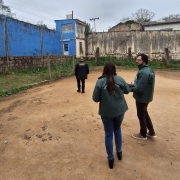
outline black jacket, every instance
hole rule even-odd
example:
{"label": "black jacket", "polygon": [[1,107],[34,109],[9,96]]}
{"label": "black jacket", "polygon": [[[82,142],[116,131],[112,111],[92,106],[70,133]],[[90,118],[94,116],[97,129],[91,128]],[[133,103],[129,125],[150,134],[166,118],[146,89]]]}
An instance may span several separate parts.
{"label": "black jacket", "polygon": [[75,73],[77,81],[78,80],[82,80],[87,79],[87,74],[89,74],[89,68],[88,64],[83,61],[80,61],[80,62],[76,64],[75,69]]}

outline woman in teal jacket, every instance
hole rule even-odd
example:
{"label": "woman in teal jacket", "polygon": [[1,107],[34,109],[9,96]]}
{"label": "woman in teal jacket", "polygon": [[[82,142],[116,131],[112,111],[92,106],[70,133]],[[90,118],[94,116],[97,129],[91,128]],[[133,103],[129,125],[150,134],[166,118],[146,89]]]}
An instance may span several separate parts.
{"label": "woman in teal jacket", "polygon": [[101,117],[104,126],[105,134],[105,139],[106,151],[108,156],[109,168],[113,168],[114,163],[113,146],[113,134],[114,132],[115,139],[117,156],[120,161],[122,157],[122,145],[121,128],[121,124],[123,120],[124,116],[124,113],[127,111],[128,107],[123,94],[127,94],[131,91],[128,85],[123,78],[117,75],[116,72],[115,64],[111,62],[109,62],[104,66],[103,75],[99,77],[95,86],[93,94],[93,101],[98,102],[99,102],[99,114]]}

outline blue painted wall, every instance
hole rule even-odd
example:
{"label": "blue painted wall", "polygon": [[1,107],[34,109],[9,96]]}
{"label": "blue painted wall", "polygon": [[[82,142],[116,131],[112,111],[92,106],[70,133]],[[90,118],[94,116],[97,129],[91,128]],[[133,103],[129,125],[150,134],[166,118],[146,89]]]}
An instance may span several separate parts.
{"label": "blue painted wall", "polygon": [[41,54],[40,35],[40,28],[37,26],[31,25],[31,24],[7,18],[7,30],[8,42],[8,46],[9,56],[40,56]]}
{"label": "blue painted wall", "polygon": [[0,56],[4,57],[5,56],[6,56],[5,46],[4,31],[4,20],[0,18]]}
{"label": "blue painted wall", "polygon": [[46,55],[48,51],[51,54],[62,55],[62,51],[60,39],[60,32],[53,30],[46,29],[44,28],[42,32],[43,41],[42,42],[44,44],[41,44],[41,29],[39,26],[34,25],[20,21],[9,18],[4,17],[2,18],[1,16],[0,21],[0,54],[1,58],[6,56],[5,50],[4,31],[4,20],[2,19],[6,19],[7,28],[8,44],[8,48],[9,56],[41,56],[43,52],[44,57]]}
{"label": "blue painted wall", "polygon": [[44,29],[43,32],[43,54],[46,55],[47,55],[47,53],[59,55],[62,55],[62,51],[60,39],[60,33],[56,31]]}
{"label": "blue painted wall", "polygon": [[[47,55],[47,52],[51,54],[62,55],[63,53],[63,46],[64,44],[68,44],[69,55],[76,55],[76,27],[75,29],[76,20],[74,19],[58,20],[54,21],[56,22],[56,30],[51,30],[43,28],[42,32],[42,36],[43,40],[41,45],[41,27],[24,22],[9,18],[8,18],[4,16],[0,18],[0,56],[5,58],[6,54],[5,48],[4,31],[4,20],[6,20],[7,28],[8,48],[9,56],[36,56]],[[62,31],[62,25],[66,25],[67,24],[72,24],[72,31],[70,32],[65,32],[61,33]]]}
{"label": "blue painted wall", "polygon": [[[76,55],[76,39],[75,41],[76,35],[76,31],[75,26],[76,20],[74,19],[66,19],[64,20],[55,20],[56,26],[56,30],[60,32],[61,36],[60,38],[61,42],[63,41],[63,44],[68,44],[69,50],[69,55]],[[72,24],[72,32],[70,32],[62,33],[62,25],[66,25],[67,24]],[[62,44],[61,45],[61,50],[62,48]]]}

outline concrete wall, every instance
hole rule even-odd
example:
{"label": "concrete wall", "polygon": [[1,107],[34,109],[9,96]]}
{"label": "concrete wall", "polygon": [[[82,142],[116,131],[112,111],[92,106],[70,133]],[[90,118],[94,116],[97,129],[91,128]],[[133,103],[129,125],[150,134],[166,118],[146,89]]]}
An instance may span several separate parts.
{"label": "concrete wall", "polygon": [[47,53],[53,54],[56,55],[62,55],[62,51],[60,39],[60,33],[55,31],[51,30],[44,29],[43,32],[43,54],[46,55],[47,55]]}
{"label": "concrete wall", "polygon": [[[41,27],[24,22],[9,18],[2,16],[4,17],[0,17],[0,57],[4,57],[6,56],[6,52],[5,43],[7,46],[8,52],[8,56],[43,56],[47,54],[47,52],[54,54],[60,55],[62,52],[61,53],[60,43],[59,38],[60,40],[60,33],[56,31],[47,29],[42,29]],[[7,37],[7,44],[5,41],[5,33]],[[5,25],[6,22],[6,31],[4,31]]]}
{"label": "concrete wall", "polygon": [[9,56],[29,56],[33,55],[40,56],[41,54],[41,50],[40,31],[40,27],[31,25],[31,24],[26,23],[12,19],[7,18],[6,20],[7,26],[8,48]]}
{"label": "concrete wall", "polygon": [[[10,57],[9,60],[10,69],[15,70],[27,69],[39,67],[47,67],[47,56],[43,56],[43,59],[42,56],[21,56],[19,57]],[[52,55],[49,57],[51,61],[51,64],[59,64],[65,60],[72,60],[72,56],[54,56]],[[0,57],[0,72],[4,72],[8,71],[8,67],[6,57]]]}
{"label": "concrete wall", "polygon": [[[84,58],[86,54],[85,49],[85,41],[83,40],[77,39],[76,42],[76,56],[77,58],[83,56]],[[82,44],[82,51],[80,51],[80,41]]]}
{"label": "concrete wall", "polygon": [[[85,48],[85,32],[84,34],[85,30],[85,26],[81,24],[77,23],[76,24],[76,57],[80,57],[82,56],[84,57],[86,52],[84,51],[86,51]],[[80,47],[80,42],[82,45],[81,49]]]}
{"label": "concrete wall", "polygon": [[143,52],[149,55],[151,59],[162,59],[164,56],[164,49],[167,48],[169,49],[171,58],[174,59],[180,59],[180,31],[146,31],[142,32],[136,31],[132,31],[130,32],[113,32],[93,33],[88,35],[87,40],[87,56],[92,57],[90,56],[95,56],[96,48],[99,47],[99,52],[101,56],[111,55],[119,57],[122,57],[127,56],[128,48],[131,47],[132,54],[134,57],[139,53]]}
{"label": "concrete wall", "polygon": [[1,21],[0,19],[0,56],[4,56],[2,57],[6,56],[5,45],[5,40],[4,35],[5,37],[4,30],[4,21]]}

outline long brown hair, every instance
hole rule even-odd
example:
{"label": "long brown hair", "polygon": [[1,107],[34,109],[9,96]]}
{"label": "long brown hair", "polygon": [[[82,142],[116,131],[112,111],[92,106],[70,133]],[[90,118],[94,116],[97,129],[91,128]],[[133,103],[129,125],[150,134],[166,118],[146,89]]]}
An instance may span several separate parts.
{"label": "long brown hair", "polygon": [[114,63],[113,62],[109,62],[105,64],[103,71],[103,75],[107,77],[107,89],[110,94],[114,94],[115,90],[115,84],[114,75],[116,75],[116,68]]}

